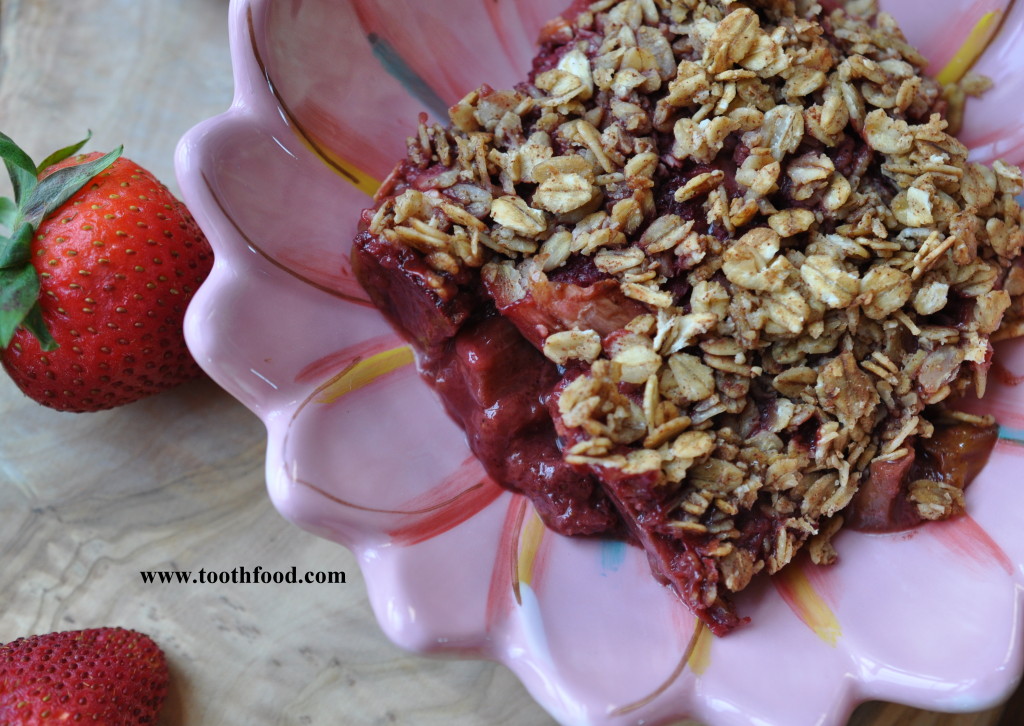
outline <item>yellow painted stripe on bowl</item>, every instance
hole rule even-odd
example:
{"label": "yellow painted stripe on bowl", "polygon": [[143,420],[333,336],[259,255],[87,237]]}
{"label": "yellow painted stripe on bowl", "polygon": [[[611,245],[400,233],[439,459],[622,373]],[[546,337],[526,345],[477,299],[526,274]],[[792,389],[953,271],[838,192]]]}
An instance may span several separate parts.
{"label": "yellow painted stripe on bowl", "polygon": [[973,66],[992,41],[1000,27],[1003,13],[1000,9],[985,14],[974,27],[966,40],[950,61],[937,76],[937,80],[944,85],[958,83]]}
{"label": "yellow painted stripe on bowl", "polygon": [[249,37],[253,55],[266,81],[271,92],[290,125],[305,145],[322,159],[332,169],[352,184],[370,196],[375,194],[381,183],[351,163],[339,157],[310,136],[284,99],[261,54],[260,45],[257,40],[252,7],[248,7],[246,11]]}
{"label": "yellow painted stripe on bowl", "polygon": [[332,168],[359,190],[371,197],[375,195],[382,182],[361,169],[351,162],[342,158],[324,146],[315,145],[306,141],[307,146],[314,152],[320,155],[326,162],[328,166]]}
{"label": "yellow painted stripe on bowl", "polygon": [[534,574],[534,568],[538,552],[542,541],[545,535],[546,528],[539,516],[534,510],[531,515],[526,521],[520,539],[520,545],[517,574],[519,582],[523,584],[531,585]]}
{"label": "yellow painted stripe on bowl", "polygon": [[700,629],[695,640],[688,662],[688,666],[693,673],[698,676],[703,675],[710,665],[711,659],[711,650],[714,640],[714,636],[706,625],[702,623],[698,625]]}
{"label": "yellow painted stripe on bowl", "polygon": [[790,597],[790,605],[798,616],[821,640],[830,645],[835,646],[843,634],[839,621],[829,606],[816,590],[801,567],[797,565],[790,565],[773,577],[780,578],[782,586],[787,590]]}
{"label": "yellow painted stripe on bowl", "polygon": [[377,379],[395,370],[413,364],[415,359],[412,349],[406,345],[388,350],[355,362],[324,385],[316,399],[316,403],[331,404],[343,396],[368,385]]}

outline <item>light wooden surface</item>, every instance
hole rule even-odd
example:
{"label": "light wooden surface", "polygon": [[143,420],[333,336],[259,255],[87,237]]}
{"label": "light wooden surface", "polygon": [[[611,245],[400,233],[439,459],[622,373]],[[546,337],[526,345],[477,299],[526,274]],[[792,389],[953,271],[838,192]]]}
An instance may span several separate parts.
{"label": "light wooden surface", "polygon": [[[173,683],[163,725],[208,726],[247,724],[415,724],[419,726],[532,726],[552,723],[505,668],[486,663],[428,660],[401,653],[381,635],[369,610],[365,586],[350,553],[287,524],[270,506],[263,484],[264,435],[258,420],[209,381],[198,381],[167,394],[114,411],[90,415],[59,414],[31,403],[0,375],[0,643],[30,633],[118,624],[151,633],[169,655]],[[0,129],[17,140],[37,159],[93,129],[93,148],[106,150],[124,142],[126,154],[158,175],[176,192],[172,159],[177,139],[195,123],[226,108],[232,96],[224,0],[0,0]],[[268,570],[345,570],[346,585],[144,585],[140,570],[228,570],[259,565]],[[850,726],[1017,726],[1020,704],[1000,724],[1001,709],[974,715],[937,715],[889,705],[867,704],[856,712]]]}

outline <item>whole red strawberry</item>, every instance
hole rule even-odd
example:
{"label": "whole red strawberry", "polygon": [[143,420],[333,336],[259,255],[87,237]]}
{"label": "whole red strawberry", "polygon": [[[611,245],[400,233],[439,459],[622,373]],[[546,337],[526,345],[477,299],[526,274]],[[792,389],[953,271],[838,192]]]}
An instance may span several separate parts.
{"label": "whole red strawberry", "polygon": [[61,150],[37,166],[6,136],[0,133],[0,153],[12,177],[15,199],[0,205],[0,220],[12,233],[0,241],[0,345],[2,364],[21,390],[34,400],[58,410],[80,412],[101,410],[125,404],[176,385],[199,374],[199,368],[186,348],[182,326],[186,305],[213,265],[211,248],[185,207],[151,174],[121,155],[121,151],[73,156],[86,141]]}
{"label": "whole red strawberry", "polygon": [[29,726],[64,723],[93,723],[108,726],[131,726],[156,723],[158,714],[167,694],[169,676],[164,653],[147,635],[117,627],[86,630],[54,633],[19,639],[0,647],[0,724],[7,726]]}

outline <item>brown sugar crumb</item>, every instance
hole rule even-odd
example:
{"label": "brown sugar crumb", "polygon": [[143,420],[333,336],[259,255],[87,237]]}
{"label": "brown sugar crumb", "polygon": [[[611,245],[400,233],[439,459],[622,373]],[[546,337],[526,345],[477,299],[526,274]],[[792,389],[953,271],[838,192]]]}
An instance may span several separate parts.
{"label": "brown sugar crumb", "polygon": [[[950,134],[950,93],[922,74],[924,63],[890,17],[864,1],[830,12],[810,0],[605,0],[591,4],[544,38],[532,77],[512,91],[474,90],[452,109],[449,129],[423,122],[404,163],[381,192],[368,232],[418,255],[444,295],[482,295],[478,304],[506,315],[558,370],[560,381],[550,392],[550,409],[564,461],[582,476],[594,476],[661,577],[719,634],[737,624],[728,593],[740,591],[760,571],[777,572],[806,544],[814,562],[830,563],[838,556],[830,543],[847,509],[867,506],[857,493],[879,471],[900,473],[900,508],[918,521],[949,517],[963,510],[963,482],[912,476],[915,443],[933,437],[948,398],[985,392],[993,341],[1024,333],[1024,234],[1017,197],[1024,189],[1020,169],[1000,161],[989,167],[969,162],[967,148]],[[961,97],[986,91],[985,79],[970,75],[957,87]]]}

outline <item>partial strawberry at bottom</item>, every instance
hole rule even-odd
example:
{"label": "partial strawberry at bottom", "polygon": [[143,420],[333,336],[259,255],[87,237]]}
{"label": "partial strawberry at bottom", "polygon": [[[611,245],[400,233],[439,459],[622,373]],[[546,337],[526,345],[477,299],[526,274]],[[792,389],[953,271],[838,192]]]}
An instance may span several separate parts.
{"label": "partial strawberry at bottom", "polygon": [[[21,390],[35,400],[58,410],[80,412],[100,410],[128,403],[194,378],[201,372],[185,345],[182,323],[187,304],[212,267],[211,247],[184,206],[150,173],[122,156],[84,183],[83,187],[41,220],[32,233],[28,260],[37,273],[39,285],[36,325],[22,324],[2,353],[2,364]],[[99,153],[65,159],[39,173],[39,187],[56,171],[99,161]],[[52,340],[37,333],[39,319]]]}
{"label": "partial strawberry at bottom", "polygon": [[164,654],[151,638],[135,631],[118,628],[98,628],[86,630],[53,633],[19,639],[0,647],[0,724],[7,726],[55,726],[59,724],[94,724],[106,726],[155,725],[168,689],[169,676]]}

